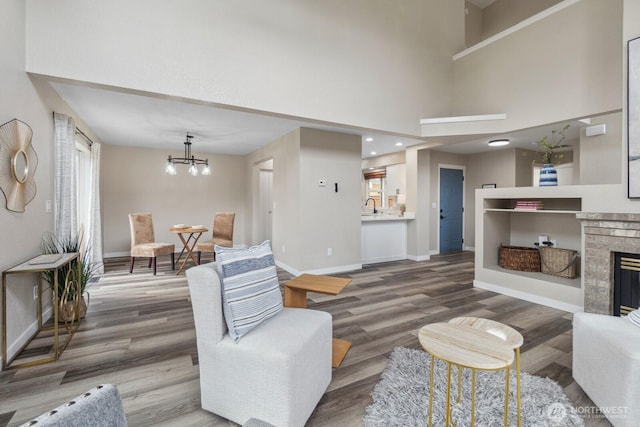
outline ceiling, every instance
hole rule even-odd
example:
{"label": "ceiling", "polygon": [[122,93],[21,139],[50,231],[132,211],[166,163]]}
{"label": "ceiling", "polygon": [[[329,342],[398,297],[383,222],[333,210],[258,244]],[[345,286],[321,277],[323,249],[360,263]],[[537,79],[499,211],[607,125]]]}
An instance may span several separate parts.
{"label": "ceiling", "polygon": [[[103,143],[111,145],[122,145],[134,147],[164,149],[169,155],[182,152],[187,131],[193,136],[192,152],[237,155],[246,155],[288,133],[300,127],[306,127],[358,135],[362,137],[362,159],[404,150],[408,146],[426,144],[435,150],[459,154],[471,154],[512,147],[536,149],[536,141],[567,123],[571,124],[566,140],[571,142],[579,139],[579,128],[586,125],[576,120],[498,135],[454,136],[434,139],[402,137],[332,124],[231,109],[209,104],[191,102],[146,94],[137,94],[58,81],[50,81],[51,86],[82,119]],[[509,147],[492,148],[487,145],[488,140],[507,137],[510,141]]]}
{"label": "ceiling", "polygon": [[82,119],[103,143],[111,145],[122,145],[135,147],[164,149],[168,151],[182,151],[187,131],[193,136],[193,153],[213,153],[233,155],[246,155],[288,133],[300,127],[306,127],[360,135],[363,139],[363,158],[399,151],[410,145],[423,144],[425,139],[401,137],[306,120],[230,109],[213,105],[155,96],[136,94],[57,81],[50,81],[51,86]]}

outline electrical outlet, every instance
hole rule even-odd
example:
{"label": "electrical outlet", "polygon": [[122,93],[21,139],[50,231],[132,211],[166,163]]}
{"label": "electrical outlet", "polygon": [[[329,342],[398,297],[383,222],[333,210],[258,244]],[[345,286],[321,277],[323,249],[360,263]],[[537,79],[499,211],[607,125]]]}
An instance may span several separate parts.
{"label": "electrical outlet", "polygon": [[38,296],[38,289],[37,285],[34,285],[33,288],[33,297],[34,301],[37,300]]}
{"label": "electrical outlet", "polygon": [[552,240],[548,240],[551,242],[551,245],[549,246],[553,247],[557,247],[557,241],[554,239],[550,239]]}
{"label": "electrical outlet", "polygon": [[285,250],[285,245],[282,245],[282,253],[283,253],[287,252]]}
{"label": "electrical outlet", "polygon": [[332,248],[327,248],[327,256],[332,256]]}

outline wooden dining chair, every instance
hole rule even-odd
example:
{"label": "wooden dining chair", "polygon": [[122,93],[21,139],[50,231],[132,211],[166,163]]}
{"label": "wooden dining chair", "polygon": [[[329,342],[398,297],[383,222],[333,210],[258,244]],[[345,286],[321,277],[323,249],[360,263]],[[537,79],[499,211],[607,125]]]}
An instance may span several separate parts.
{"label": "wooden dining chair", "polygon": [[130,273],[132,273],[136,256],[149,258],[149,267],[153,266],[153,274],[156,275],[157,267],[157,256],[170,254],[171,258],[171,269],[175,270],[175,245],[167,243],[159,243],[155,242],[152,218],[152,214],[148,213],[137,213],[133,214],[129,214],[129,218],[131,234],[131,250]]}
{"label": "wooden dining chair", "polygon": [[233,236],[235,213],[227,212],[220,212],[215,214],[213,224],[212,240],[203,242],[197,244],[197,249],[198,265],[200,262],[202,251],[213,253],[213,258],[215,261],[215,251],[214,249],[215,245],[229,247],[233,247]]}

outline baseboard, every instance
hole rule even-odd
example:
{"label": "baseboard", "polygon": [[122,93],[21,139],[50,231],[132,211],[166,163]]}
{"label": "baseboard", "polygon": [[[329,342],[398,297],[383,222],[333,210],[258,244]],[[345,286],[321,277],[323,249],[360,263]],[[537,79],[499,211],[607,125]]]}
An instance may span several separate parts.
{"label": "baseboard", "polygon": [[431,250],[429,251],[429,255],[439,255],[440,253],[438,249],[434,249],[436,250]]}
{"label": "baseboard", "polygon": [[[21,348],[24,344],[28,342],[31,338],[38,330],[38,322],[37,317],[27,329],[12,343],[7,345],[7,355],[10,360]],[[53,307],[49,307],[43,310],[42,319],[43,317],[43,323],[47,322],[53,315]],[[3,361],[0,354],[0,366]]]}
{"label": "baseboard", "polygon": [[378,258],[366,259],[362,260],[362,265],[367,264],[372,264],[386,262],[396,261],[403,260],[407,259],[407,256],[392,256],[390,257],[382,257]]}
{"label": "baseboard", "polygon": [[422,261],[426,261],[430,260],[430,254],[426,255],[419,255],[421,256],[413,255],[407,255],[407,259],[418,262]]}
{"label": "baseboard", "polygon": [[127,252],[113,252],[105,253],[103,254],[103,258],[107,259],[108,258],[112,258],[129,257],[130,255],[130,251],[125,251]]}
{"label": "baseboard", "polygon": [[564,311],[573,313],[585,311],[582,306],[565,303],[548,298],[515,290],[484,282],[477,280],[473,280],[474,287],[475,287],[510,296],[519,299],[531,302]]}
{"label": "baseboard", "polygon": [[464,251],[468,251],[475,252],[475,247],[471,246],[464,246],[463,249]]}

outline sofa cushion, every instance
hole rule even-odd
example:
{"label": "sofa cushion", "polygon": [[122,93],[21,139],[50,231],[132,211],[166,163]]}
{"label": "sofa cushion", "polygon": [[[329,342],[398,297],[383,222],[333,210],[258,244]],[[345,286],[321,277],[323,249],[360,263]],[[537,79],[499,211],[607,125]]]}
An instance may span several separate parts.
{"label": "sofa cushion", "polygon": [[264,321],[281,311],[283,307],[282,295],[280,289],[274,260],[269,241],[268,240],[259,245],[244,249],[215,246],[215,251],[217,255],[217,267],[222,278],[223,310],[230,336],[236,341]]}

